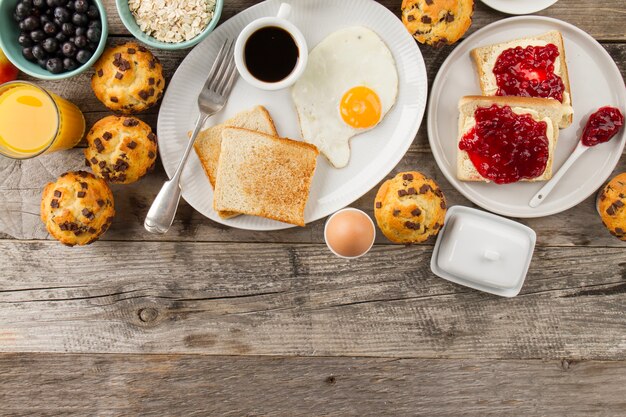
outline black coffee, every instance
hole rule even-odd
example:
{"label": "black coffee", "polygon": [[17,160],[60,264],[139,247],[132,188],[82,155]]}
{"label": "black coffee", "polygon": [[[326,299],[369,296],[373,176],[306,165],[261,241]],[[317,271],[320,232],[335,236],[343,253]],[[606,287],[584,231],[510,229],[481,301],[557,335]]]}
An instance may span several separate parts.
{"label": "black coffee", "polygon": [[270,26],[259,29],[250,36],[247,41],[244,50],[246,67],[254,77],[262,81],[271,83],[280,81],[289,76],[296,66],[299,56],[299,51],[296,43],[290,33],[279,27]]}

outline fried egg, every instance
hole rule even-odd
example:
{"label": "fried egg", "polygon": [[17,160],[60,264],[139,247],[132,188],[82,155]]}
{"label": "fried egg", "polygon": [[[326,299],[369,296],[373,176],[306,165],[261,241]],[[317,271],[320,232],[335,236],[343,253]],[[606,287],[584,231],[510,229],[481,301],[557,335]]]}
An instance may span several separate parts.
{"label": "fried egg", "polygon": [[398,76],[395,61],[390,50],[375,32],[365,27],[349,27],[335,32],[324,39],[310,52],[306,70],[292,88],[292,97],[297,110],[303,140],[316,146],[335,168],[342,168],[348,164],[350,157],[350,138],[373,128],[379,124],[395,103],[398,91]]}

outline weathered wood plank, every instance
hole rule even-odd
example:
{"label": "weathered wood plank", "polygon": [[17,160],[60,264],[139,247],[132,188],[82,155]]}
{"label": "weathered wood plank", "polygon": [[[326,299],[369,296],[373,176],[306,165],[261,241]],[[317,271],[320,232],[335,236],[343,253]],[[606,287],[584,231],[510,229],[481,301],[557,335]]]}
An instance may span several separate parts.
{"label": "weathered wood plank", "polygon": [[427,360],[402,359],[394,360],[355,358],[245,358],[166,355],[65,355],[2,354],[0,358],[0,403],[5,414],[30,416],[35,415],[128,415],[295,416],[449,416],[453,415],[476,416],[618,416],[626,409],[626,362],[575,361]]}
{"label": "weathered wood plank", "polygon": [[3,262],[0,298],[0,352],[36,352],[199,353],[223,355],[375,356],[430,358],[522,358],[626,359],[626,284],[626,272],[622,249],[592,248],[537,249],[523,293],[514,299],[503,299],[454,285],[433,276],[429,268],[430,247],[376,246],[368,256],[353,262],[331,257],[325,245],[154,243],[99,242],[89,248],[62,248],[51,242],[0,241]]}
{"label": "weathered wood plank", "polygon": [[[587,32],[598,40],[626,41],[626,34],[623,30],[626,18],[626,6],[622,0],[604,0],[599,4],[595,5],[590,13],[590,3],[585,0],[568,0],[558,2],[549,8],[537,14],[552,17],[574,24]],[[511,16],[493,10],[478,0],[476,0],[472,26],[468,34],[494,21]],[[129,33],[123,25],[117,13],[114,0],[103,0],[108,12],[109,31],[113,35],[128,35]],[[225,21],[246,8],[258,3],[258,0],[230,0],[225,2],[221,22]],[[401,2],[397,0],[377,0],[399,16]]]}
{"label": "weathered wood plank", "polygon": [[[21,75],[24,79],[35,81],[40,85],[66,98],[79,106],[84,112],[88,127],[101,118],[111,114],[106,107],[99,102],[91,90],[90,83],[91,71],[88,71],[69,80],[59,81],[49,81],[35,80],[29,76]],[[427,75],[430,88],[441,64],[454,48],[454,46],[437,49],[422,50],[427,70]],[[186,55],[185,51],[160,51],[154,50],[155,54],[160,58],[163,64],[166,81],[169,82],[175,71]],[[626,77],[626,44],[622,43],[618,44],[607,43],[602,44],[612,57],[619,67],[623,77]],[[411,150],[429,150],[428,139],[426,125],[424,121],[412,145]],[[139,115],[139,117],[148,123],[156,130],[156,126],[158,110],[158,106]],[[121,44],[131,39],[127,37],[110,39],[109,44]]]}
{"label": "weathered wood plank", "polygon": [[[144,230],[143,223],[149,207],[166,177],[160,165],[156,171],[132,186],[113,186],[116,208],[118,213],[112,227],[101,239],[106,240],[160,240],[253,242],[257,241],[272,242],[322,243],[324,219],[311,223],[305,228],[296,228],[273,232],[255,232],[228,228],[206,218],[182,201],[173,226],[166,236],[152,235]],[[20,239],[49,239],[48,235],[38,216],[41,190],[44,185],[66,170],[83,168],[82,150],[76,150],[55,154],[25,161],[0,160],[0,231]],[[605,230],[595,209],[594,195],[581,204],[565,212],[545,218],[529,219],[521,221],[535,229],[538,235],[538,244],[542,246],[583,245],[625,247],[624,243],[613,237]],[[436,165],[430,152],[418,152],[410,151],[392,172],[417,169],[435,178],[442,187],[450,205],[473,205],[449,184]],[[352,205],[373,215],[373,201],[378,185]],[[626,161],[622,159],[614,172],[626,172]],[[377,236],[377,243],[389,243],[380,231]]]}

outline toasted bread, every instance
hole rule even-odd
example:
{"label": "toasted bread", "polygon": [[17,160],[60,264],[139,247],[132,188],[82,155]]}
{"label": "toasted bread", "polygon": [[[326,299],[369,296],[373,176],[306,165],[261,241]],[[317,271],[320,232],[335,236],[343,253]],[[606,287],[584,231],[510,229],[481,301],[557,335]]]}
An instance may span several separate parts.
{"label": "toasted bread", "polygon": [[[501,106],[510,106],[516,114],[530,114],[533,119],[538,121],[545,120],[548,125],[547,134],[549,142],[548,148],[549,152],[548,160],[543,174],[535,178],[523,179],[519,181],[546,181],[552,177],[552,166],[559,133],[558,123],[561,118],[561,105],[556,100],[539,98],[520,97],[508,96],[504,97],[496,96],[489,97],[477,96],[467,96],[461,98],[459,102],[459,122],[457,144],[468,129],[467,125],[468,119],[473,119],[475,110],[479,107],[489,107],[494,104]],[[469,158],[468,153],[460,149],[457,145],[457,178],[462,181],[477,181],[490,182],[480,175]]]}
{"label": "toasted bread", "polygon": [[563,39],[561,33],[557,31],[551,31],[543,34],[521,38],[497,44],[490,45],[473,49],[470,53],[475,65],[478,75],[481,90],[484,96],[491,96],[495,95],[498,89],[495,77],[492,71],[494,65],[497,59],[504,50],[520,46],[524,47],[532,45],[542,46],[551,43],[558,47],[559,53],[558,59],[555,63],[555,74],[562,78],[565,90],[563,95],[562,112],[562,116],[559,120],[559,128],[565,128],[572,124],[573,118],[572,97],[571,93]]}
{"label": "toasted bread", "polygon": [[[217,167],[220,154],[221,140],[223,130],[227,127],[240,127],[258,131],[271,135],[278,136],[272,119],[268,111],[262,106],[257,106],[249,110],[240,112],[232,118],[219,125],[213,126],[199,133],[194,146],[196,152],[199,158],[205,172],[214,190]],[[237,213],[223,212],[217,212],[223,218],[229,218],[237,216]]]}
{"label": "toasted bread", "polygon": [[215,183],[216,173],[220,152],[222,132],[226,127],[239,127],[257,131],[271,135],[277,136],[277,132],[273,121],[268,111],[262,106],[257,106],[249,110],[243,111],[219,125],[213,126],[200,132],[194,145],[195,150],[200,160],[211,185],[215,188]]}
{"label": "toasted bread", "polygon": [[269,135],[246,129],[228,127],[222,131],[221,151],[217,171],[214,198],[214,209],[219,212],[227,211],[264,217],[304,227],[304,209],[309,196],[309,191],[319,152],[315,146],[305,143]]}

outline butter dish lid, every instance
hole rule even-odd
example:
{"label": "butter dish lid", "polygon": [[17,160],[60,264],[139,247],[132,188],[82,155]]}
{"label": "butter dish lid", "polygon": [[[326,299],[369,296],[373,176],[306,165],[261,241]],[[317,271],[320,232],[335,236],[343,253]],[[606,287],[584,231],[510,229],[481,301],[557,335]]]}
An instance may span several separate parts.
{"label": "butter dish lid", "polygon": [[506,297],[514,297],[520,292],[530,265],[536,241],[536,234],[531,228],[500,216],[464,206],[453,206],[447,211],[444,226],[438,236],[431,260],[431,269],[434,274],[452,282],[482,291]]}

